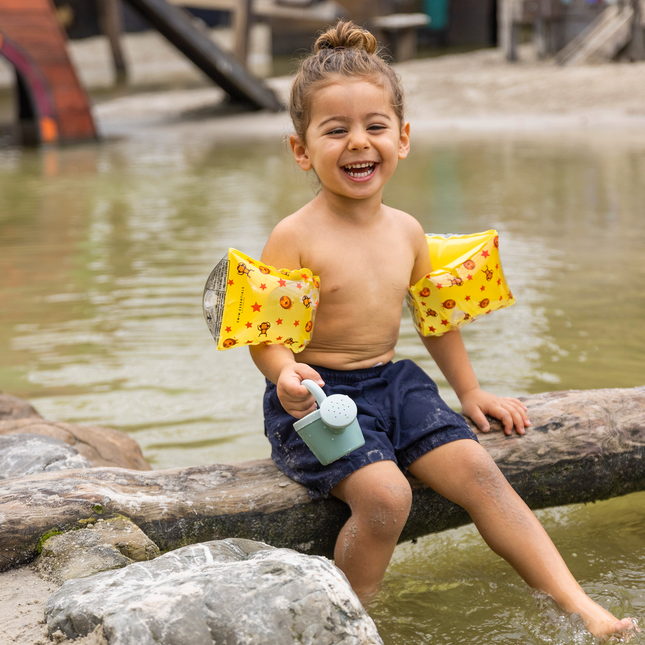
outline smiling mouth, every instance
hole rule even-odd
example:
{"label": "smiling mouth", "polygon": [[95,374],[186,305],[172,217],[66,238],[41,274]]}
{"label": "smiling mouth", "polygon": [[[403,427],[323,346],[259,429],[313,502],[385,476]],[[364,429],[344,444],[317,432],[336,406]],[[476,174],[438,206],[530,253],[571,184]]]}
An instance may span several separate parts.
{"label": "smiling mouth", "polygon": [[343,167],[344,172],[350,177],[356,179],[362,179],[367,177],[371,175],[375,171],[377,164],[373,162],[364,162],[366,163],[353,164],[349,164]]}

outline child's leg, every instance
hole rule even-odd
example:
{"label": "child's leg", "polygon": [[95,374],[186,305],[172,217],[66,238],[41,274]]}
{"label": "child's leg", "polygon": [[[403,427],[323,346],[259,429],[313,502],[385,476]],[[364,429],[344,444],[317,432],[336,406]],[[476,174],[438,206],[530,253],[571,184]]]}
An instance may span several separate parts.
{"label": "child's leg", "polygon": [[425,454],[410,466],[409,471],[442,495],[466,509],[485,540],[494,552],[506,559],[530,586],[548,593],[565,610],[580,614],[590,632],[599,637],[634,629],[630,618],[620,621],[588,597],[573,577],[553,543],[535,516],[506,480],[491,457],[476,441],[462,440],[443,445]]}
{"label": "child's leg", "polygon": [[342,480],[331,492],[349,505],[352,515],[342,529],[337,540],[334,555],[335,563],[344,573],[363,604],[369,602],[378,592],[387,567],[409,513],[412,497],[410,486],[406,478],[393,461],[380,461],[363,467]]}

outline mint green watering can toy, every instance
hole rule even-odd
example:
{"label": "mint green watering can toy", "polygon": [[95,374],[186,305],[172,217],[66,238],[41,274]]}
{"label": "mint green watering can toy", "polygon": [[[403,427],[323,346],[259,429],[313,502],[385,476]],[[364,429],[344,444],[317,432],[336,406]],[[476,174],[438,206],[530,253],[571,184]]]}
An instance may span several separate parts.
{"label": "mint green watering can toy", "polygon": [[346,395],[336,394],[327,397],[321,388],[312,380],[306,379],[301,382],[314,397],[320,408],[294,423],[294,428],[323,466],[341,458],[350,452],[364,445],[365,441],[359,424],[357,420],[357,407],[354,401]]}

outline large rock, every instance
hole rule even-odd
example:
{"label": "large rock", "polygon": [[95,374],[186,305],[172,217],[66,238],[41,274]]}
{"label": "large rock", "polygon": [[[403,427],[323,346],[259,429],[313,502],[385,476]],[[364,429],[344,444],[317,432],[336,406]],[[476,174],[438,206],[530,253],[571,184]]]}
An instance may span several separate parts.
{"label": "large rock", "polygon": [[116,572],[104,572],[88,578],[68,581],[50,597],[45,613],[50,636],[59,632],[72,639],[89,634],[99,627],[109,645],[205,645],[212,644],[247,645],[383,645],[375,626],[341,572],[327,558],[305,555],[286,549],[276,549],[260,543],[238,539],[228,539],[184,547],[149,562],[129,566]]}
{"label": "large rock", "polygon": [[48,472],[60,470],[89,468],[91,464],[75,449],[62,441],[50,437],[32,434],[15,434],[7,436],[0,436],[0,480],[14,478],[44,472]]}
{"label": "large rock", "polygon": [[33,416],[21,418],[4,418],[0,417],[0,436],[6,436],[20,434],[33,434],[47,436],[61,441],[72,447],[89,462],[91,467],[110,466],[142,471],[151,469],[150,465],[145,461],[140,448],[136,441],[124,433],[114,429],[95,426],[83,426],[62,422],[50,421],[38,416]]}
{"label": "large rock", "polygon": [[37,571],[46,577],[52,579],[59,585],[70,579],[87,577],[103,571],[121,568],[136,562],[152,560],[160,555],[159,549],[135,524],[125,517],[117,517],[106,521],[99,520],[85,528],[51,536],[42,543],[41,552],[35,563]]}
{"label": "large rock", "polygon": [[39,413],[28,403],[21,399],[5,393],[0,392],[0,420],[25,418],[32,417],[40,417]]}

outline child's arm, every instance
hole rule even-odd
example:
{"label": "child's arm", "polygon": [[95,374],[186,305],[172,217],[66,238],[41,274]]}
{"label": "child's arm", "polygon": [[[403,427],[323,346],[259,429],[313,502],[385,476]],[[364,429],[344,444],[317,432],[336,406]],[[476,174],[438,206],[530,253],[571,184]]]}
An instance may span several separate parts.
{"label": "child's arm", "polygon": [[297,418],[301,418],[314,411],[317,407],[314,397],[301,383],[303,379],[310,379],[323,387],[324,382],[318,373],[307,364],[296,362],[292,350],[282,345],[271,345],[261,344],[250,347],[251,357],[255,364],[265,377],[277,385],[277,394],[283,407],[288,413]]}
{"label": "child's arm", "polygon": [[[526,426],[530,425],[525,406],[517,399],[508,397],[500,397],[482,390],[476,377],[459,331],[455,330],[438,337],[421,337],[425,346],[457,395],[462,405],[462,411],[484,432],[488,432],[490,428],[486,413],[502,421],[505,434],[511,434],[514,426],[518,434],[524,434]],[[411,285],[415,284],[424,276],[431,272],[432,268],[426,238],[419,224],[414,239],[415,259],[411,277]]]}
{"label": "child's arm", "polygon": [[[305,379],[310,379],[322,386],[324,382],[316,371],[307,364],[297,362],[292,351],[284,345],[271,345],[261,344],[250,347],[251,358],[263,375],[277,386],[277,393],[283,407],[288,413],[297,418],[302,418],[316,409],[315,399],[301,383]],[[286,268],[292,270],[302,268],[297,242],[301,237],[300,232],[294,222],[294,217],[292,216],[281,221],[275,228],[269,237],[261,256],[261,261],[277,268]]]}
{"label": "child's arm", "polygon": [[526,413],[527,408],[517,399],[509,397],[502,397],[483,391],[480,387],[466,351],[460,332],[455,330],[438,337],[422,337],[422,341],[457,395],[462,405],[463,413],[471,419],[485,433],[491,429],[485,415],[489,414],[502,422],[505,434],[510,435],[514,426],[518,434],[523,434],[530,422]]}

